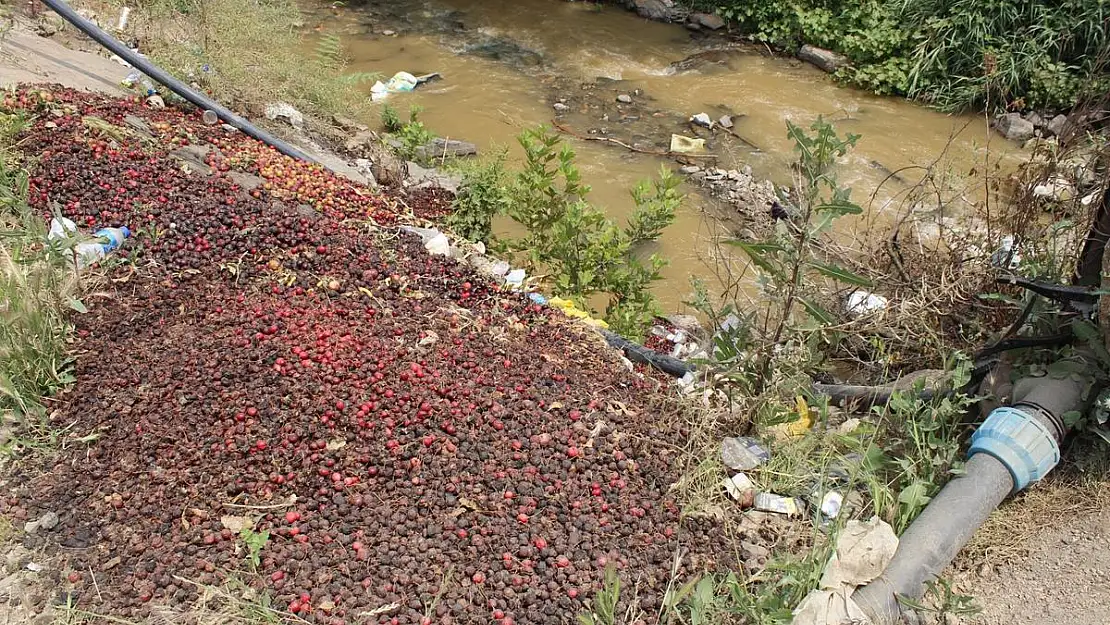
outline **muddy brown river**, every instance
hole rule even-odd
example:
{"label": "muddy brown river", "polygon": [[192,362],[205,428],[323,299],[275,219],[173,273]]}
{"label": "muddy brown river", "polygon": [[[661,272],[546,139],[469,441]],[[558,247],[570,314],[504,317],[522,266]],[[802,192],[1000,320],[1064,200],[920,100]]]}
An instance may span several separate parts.
{"label": "muddy brown river", "polygon": [[[840,180],[853,186],[853,198],[868,208],[868,215],[841,226],[842,235],[865,236],[902,209],[900,194],[921,175],[919,170],[906,170],[876,190],[889,173],[943,159],[943,167],[956,176],[987,169],[991,163],[1016,157],[1019,150],[987,131],[983,119],[945,115],[904,100],[878,97],[838,85],[820,70],[790,58],[774,57],[753,47],[705,56],[706,63],[680,63],[679,71],[672,65],[704,51],[728,46],[723,38],[692,32],[680,25],[650,22],[618,7],[549,0],[383,0],[356,7],[318,7],[308,12],[308,27],[340,36],[354,71],[378,72],[387,78],[399,70],[418,74],[440,72],[444,78],[408,94],[393,94],[388,101],[403,112],[413,103],[424,108],[421,118],[437,135],[475,142],[484,152],[504,145],[517,157],[515,138],[522,128],[552,122],[555,101],[565,100],[569,110],[560,118],[578,133],[606,133],[652,148],[665,148],[672,132],[695,136],[686,119],[703,111],[715,120],[727,113],[734,115],[735,132],[759,148],[753,149],[741,142],[709,140],[720,159],[717,166],[728,169],[750,165],[755,175],[788,185],[793,145],[786,139],[786,119],[807,127],[818,115],[834,122],[839,131],[863,135],[839,169]],[[701,276],[713,283],[713,251],[728,228],[729,211],[688,184],[689,200],[654,249],[672,261],[655,291],[665,311],[678,309],[691,291],[690,277]],[[655,175],[662,164],[677,169],[674,160],[629,151],[615,145],[566,137],[578,154],[577,162],[592,191],[590,199],[614,218],[623,218],[633,206],[629,191],[638,181]],[[964,192],[953,193],[959,204],[972,204],[978,197],[974,179]],[[614,99],[620,94],[634,95],[633,106],[618,107]]]}

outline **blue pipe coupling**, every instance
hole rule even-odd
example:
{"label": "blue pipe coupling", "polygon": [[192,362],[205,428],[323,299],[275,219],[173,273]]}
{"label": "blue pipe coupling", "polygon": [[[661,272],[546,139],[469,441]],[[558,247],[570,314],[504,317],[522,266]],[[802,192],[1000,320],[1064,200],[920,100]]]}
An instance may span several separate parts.
{"label": "blue pipe coupling", "polygon": [[1018,408],[1010,407],[1001,407],[994,410],[979,428],[974,432],[968,454],[969,458],[978,453],[986,453],[994,457],[1006,467],[1012,476],[1014,485],[1011,494],[1017,493],[1042,478],[1056,466],[1060,459],[1060,447],[1051,431],[1034,416]]}

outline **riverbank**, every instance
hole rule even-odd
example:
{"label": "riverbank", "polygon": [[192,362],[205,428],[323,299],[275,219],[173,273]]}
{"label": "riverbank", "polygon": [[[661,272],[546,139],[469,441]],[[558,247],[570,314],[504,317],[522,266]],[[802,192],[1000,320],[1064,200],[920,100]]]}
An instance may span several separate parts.
{"label": "riverbank", "polygon": [[[89,346],[77,359],[78,386],[55,415],[99,440],[75,441],[45,478],[24,470],[24,496],[7,506],[33,524],[31,545],[49,545],[58,531],[80,552],[64,578],[92,607],[142,617],[160,607],[175,610],[207,592],[224,606],[257,608],[263,596],[281,599],[263,615],[316,621],[340,618],[339,609],[412,622],[471,619],[480,608],[503,622],[560,622],[595,612],[613,587],[604,570],[611,561],[624,585],[623,605],[639,606],[647,620],[665,610],[666,589],[697,578],[720,611],[713,621],[787,611],[815,581],[827,554],[825,496],[834,491],[847,499],[845,518],[872,510],[903,528],[923,502],[911,494],[936,488],[946,476],[843,468],[856,447],[918,466],[946,467],[959,453],[955,428],[939,439],[942,449],[914,450],[902,426],[956,424],[954,405],[903,404],[874,419],[796,398],[809,385],[812,328],[798,313],[766,360],[722,360],[724,385],[700,389],[720,413],[709,420],[671,411],[676,399],[660,379],[632,374],[587,331],[447,259],[427,254],[418,241],[394,229],[425,202],[361,189],[315,168],[306,169],[179,111],[150,112],[138,104],[75,99],[98,123],[38,120],[26,143],[33,149],[72,135],[70,150],[92,169],[55,188],[43,177],[34,184],[78,216],[158,225],[136,236],[108,277],[132,327],[123,333],[119,309],[104,305],[77,319]],[[799,518],[749,512],[721,486],[720,438],[753,430],[768,441],[783,421],[810,434],[772,446],[769,465],[748,472],[763,492],[783,495],[806,512]],[[158,146],[183,140],[204,153],[184,170]],[[142,162],[138,190],[113,163],[119,157]],[[353,535],[344,525],[387,528],[404,539]],[[168,210],[141,181],[166,177]],[[436,535],[421,534],[428,516],[446,519]],[[175,503],[172,515],[143,504],[154,497]],[[124,111],[146,121],[147,133],[121,122]],[[56,153],[45,167],[73,167],[74,158]],[[726,335],[733,345],[765,350],[736,333]],[[84,174],[107,182],[108,189],[80,184]],[[232,223],[212,223],[213,201]],[[49,512],[78,510],[54,526]],[[670,566],[675,550],[685,554],[677,575]],[[763,394],[744,391],[750,381],[763,385]],[[206,232],[195,238],[180,234],[188,227]],[[248,532],[226,524],[253,521]],[[815,330],[835,341],[834,327]],[[144,553],[159,554],[150,571]],[[181,459],[171,468],[157,458]]]}

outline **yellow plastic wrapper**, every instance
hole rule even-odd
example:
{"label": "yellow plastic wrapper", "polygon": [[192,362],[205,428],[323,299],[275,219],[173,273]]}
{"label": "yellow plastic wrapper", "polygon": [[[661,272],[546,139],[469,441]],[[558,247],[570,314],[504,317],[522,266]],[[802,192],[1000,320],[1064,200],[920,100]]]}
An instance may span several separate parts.
{"label": "yellow plastic wrapper", "polygon": [[803,396],[796,396],[796,408],[799,418],[796,420],[787,424],[787,434],[791,436],[801,436],[811,428],[813,424],[812,413]]}
{"label": "yellow plastic wrapper", "polygon": [[604,321],[591,317],[588,312],[582,310],[576,307],[572,301],[558,297],[553,297],[548,299],[548,304],[554,307],[561,309],[564,314],[569,317],[579,319],[590,325],[597,327],[608,328],[608,324]]}

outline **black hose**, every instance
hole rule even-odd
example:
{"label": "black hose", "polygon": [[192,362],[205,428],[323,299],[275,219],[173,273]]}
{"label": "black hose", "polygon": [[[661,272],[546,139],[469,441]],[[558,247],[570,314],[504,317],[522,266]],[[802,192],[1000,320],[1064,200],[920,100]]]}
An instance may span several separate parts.
{"label": "black hose", "polygon": [[694,370],[694,366],[682,360],[658,353],[645,347],[632,342],[609,330],[599,329],[611,347],[621,350],[629,360],[652,366],[676,378],[681,378]]}
{"label": "black hose", "polygon": [[148,60],[135,53],[102,29],[78,14],[62,0],[42,0],[49,8],[104,47],[125,60],[132,66],[166,87],[176,94],[203,110],[211,110],[223,121],[249,136],[269,145],[288,156],[311,163],[317,162],[296,148],[260,129],[209,98],[187,86]]}

